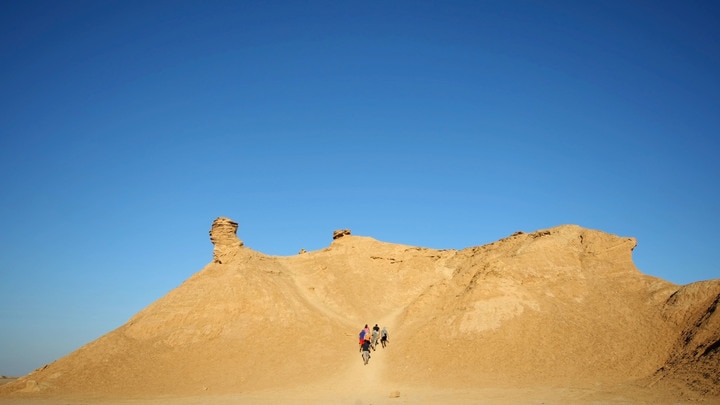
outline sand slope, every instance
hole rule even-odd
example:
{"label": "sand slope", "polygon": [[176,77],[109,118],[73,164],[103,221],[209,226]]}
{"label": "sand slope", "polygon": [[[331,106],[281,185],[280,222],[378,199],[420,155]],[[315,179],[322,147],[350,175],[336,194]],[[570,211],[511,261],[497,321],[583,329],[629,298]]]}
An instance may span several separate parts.
{"label": "sand slope", "polygon": [[[75,398],[101,403],[120,399],[193,401],[211,397],[214,403],[246,402],[331,403],[369,400],[420,403],[448,402],[471,403],[482,395],[486,403],[511,403],[520,399],[564,403],[616,403],[697,401],[720,403],[720,318],[716,310],[720,297],[720,279],[679,286],[638,272],[631,260],[636,240],[569,225],[528,233],[517,233],[491,244],[460,250],[438,250],[381,242],[368,237],[350,235],[334,240],[328,248],[289,257],[268,256],[243,246],[235,234],[237,223],[219,217],[210,233],[216,249],[213,262],[139,313],[126,324],[57,361],[0,388],[0,397],[9,400]],[[387,326],[392,338],[388,348],[375,351],[369,365],[362,365],[357,346],[357,333],[365,323]],[[389,398],[397,390],[401,397]]]}

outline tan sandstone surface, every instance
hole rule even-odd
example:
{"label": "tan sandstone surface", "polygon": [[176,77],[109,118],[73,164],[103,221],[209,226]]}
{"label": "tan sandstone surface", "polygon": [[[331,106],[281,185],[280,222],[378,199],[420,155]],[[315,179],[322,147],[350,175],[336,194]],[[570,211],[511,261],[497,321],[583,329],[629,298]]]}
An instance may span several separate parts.
{"label": "tan sandstone surface", "polygon": [[[213,262],[133,317],[124,325],[60,359],[14,381],[0,385],[0,403],[5,404],[286,404],[636,404],[720,403],[720,278],[681,286],[638,272],[631,259],[636,240],[568,224],[530,233],[519,232],[491,244],[459,250],[440,250],[383,242],[345,230],[335,234],[328,248],[285,257],[265,255],[249,248],[236,237],[237,223],[222,217],[215,220],[209,233],[214,246]],[[358,332],[366,323],[387,327],[391,338],[387,348],[378,347],[367,366],[362,363],[358,349]]]}

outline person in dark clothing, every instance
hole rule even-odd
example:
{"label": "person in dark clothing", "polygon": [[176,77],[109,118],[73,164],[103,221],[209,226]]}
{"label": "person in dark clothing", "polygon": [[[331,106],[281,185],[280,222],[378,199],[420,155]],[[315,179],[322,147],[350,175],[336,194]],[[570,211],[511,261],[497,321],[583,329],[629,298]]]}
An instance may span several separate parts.
{"label": "person in dark clothing", "polygon": [[380,335],[381,335],[380,340],[382,347],[385,348],[388,342],[388,333],[386,328],[384,326],[383,328]]}
{"label": "person in dark clothing", "polygon": [[361,347],[362,353],[362,357],[365,365],[367,365],[370,358],[370,353],[371,343],[370,339],[365,339],[362,344]]}

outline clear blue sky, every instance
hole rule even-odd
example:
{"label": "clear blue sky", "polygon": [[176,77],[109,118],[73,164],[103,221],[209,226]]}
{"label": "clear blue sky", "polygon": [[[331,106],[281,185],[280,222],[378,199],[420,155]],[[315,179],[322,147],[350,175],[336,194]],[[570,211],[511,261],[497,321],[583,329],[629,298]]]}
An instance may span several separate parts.
{"label": "clear blue sky", "polygon": [[18,1],[0,3],[0,374],[25,374],[72,351],[119,326],[213,260],[208,232],[214,218],[225,215],[239,222],[238,236],[252,249],[275,256],[328,247],[333,230],[342,228],[383,241],[426,247],[458,249],[490,243],[520,230],[527,232],[569,223],[639,239],[633,257],[639,271],[680,284],[719,277],[720,7],[715,1],[403,1],[383,2],[303,1]]}

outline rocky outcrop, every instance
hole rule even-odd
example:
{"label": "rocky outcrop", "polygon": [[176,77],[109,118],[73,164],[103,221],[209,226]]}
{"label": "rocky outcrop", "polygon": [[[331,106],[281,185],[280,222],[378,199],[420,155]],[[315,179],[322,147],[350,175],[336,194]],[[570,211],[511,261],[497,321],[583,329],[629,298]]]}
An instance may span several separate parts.
{"label": "rocky outcrop", "polygon": [[663,315],[669,324],[682,328],[668,359],[655,373],[651,385],[659,384],[678,387],[684,397],[696,399],[706,396],[720,396],[720,312],[717,308],[720,304],[720,280],[708,280],[681,287],[668,298],[664,307]]}
{"label": "rocky outcrop", "polygon": [[238,224],[226,217],[218,217],[213,221],[211,229],[209,232],[210,239],[214,246],[213,257],[214,263],[222,264],[227,262],[233,258],[237,253],[239,248],[245,244],[237,237]]}
{"label": "rocky outcrop", "polygon": [[351,231],[348,229],[343,229],[339,230],[335,230],[333,233],[333,240],[346,236],[351,235]]}

